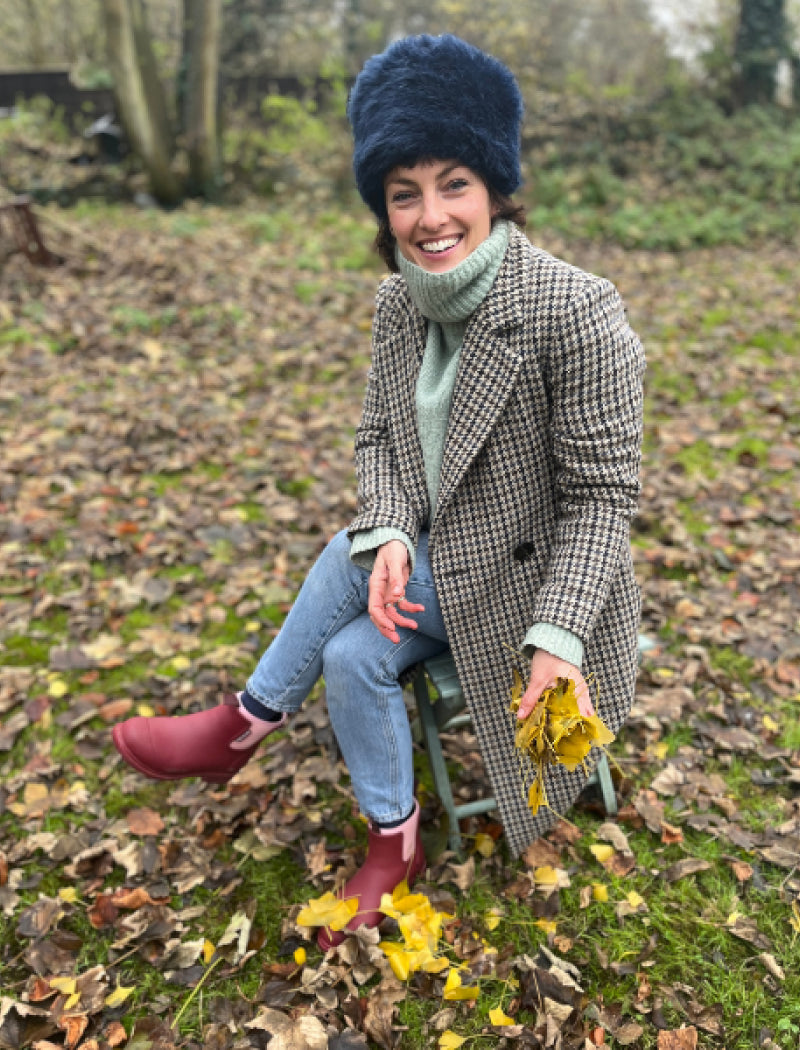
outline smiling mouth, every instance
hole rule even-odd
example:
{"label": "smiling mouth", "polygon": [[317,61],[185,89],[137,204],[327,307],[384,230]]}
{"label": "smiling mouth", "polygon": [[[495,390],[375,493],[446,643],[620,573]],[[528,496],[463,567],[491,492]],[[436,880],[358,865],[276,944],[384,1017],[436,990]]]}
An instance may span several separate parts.
{"label": "smiling mouth", "polygon": [[461,235],[443,238],[433,241],[421,242],[419,246],[422,251],[431,254],[442,253],[449,250],[457,245],[462,239]]}

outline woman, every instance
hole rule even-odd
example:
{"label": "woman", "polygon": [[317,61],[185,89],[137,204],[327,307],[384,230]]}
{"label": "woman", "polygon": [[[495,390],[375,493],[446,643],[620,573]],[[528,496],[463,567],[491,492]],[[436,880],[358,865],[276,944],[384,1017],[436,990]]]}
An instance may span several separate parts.
{"label": "woman", "polygon": [[[149,776],[169,779],[193,775],[224,783],[247,761],[263,738],[281,727],[323,674],[330,715],[360,806],[370,822],[367,858],[342,893],[360,898],[360,912],[351,925],[377,925],[380,896],[425,868],[413,783],[411,738],[398,676],[407,667],[451,647],[510,846],[517,854],[556,819],[550,810],[531,817],[522,792],[508,707],[513,647],[531,653],[531,674],[518,716],[526,717],[545,688],[561,675],[575,680],[583,712],[593,711],[582,668],[590,670],[599,688],[599,713],[615,731],[631,706],[636,667],[639,600],[629,548],[629,522],[637,500],[641,434],[643,355],[614,286],[534,248],[511,219],[522,217],[509,196],[520,184],[521,96],[512,74],[500,62],[453,36],[402,39],[367,62],[352,91],[347,112],[354,132],[354,167],[358,189],[379,220],[378,247],[393,272],[378,291],[373,331],[373,357],[356,445],[359,512],[347,531],[334,538],[312,569],[281,631],[241,693],[211,711],[173,718],[132,719],[114,728],[114,743],[128,763]],[[585,776],[558,768],[547,781],[549,803],[562,813],[573,803]],[[319,942],[327,948],[335,938],[324,931]]]}

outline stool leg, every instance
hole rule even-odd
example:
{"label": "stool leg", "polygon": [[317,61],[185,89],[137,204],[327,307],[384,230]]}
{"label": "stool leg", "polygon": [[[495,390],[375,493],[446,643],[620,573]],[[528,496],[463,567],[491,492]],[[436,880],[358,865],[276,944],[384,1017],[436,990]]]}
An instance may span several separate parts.
{"label": "stool leg", "polygon": [[608,761],[607,756],[603,754],[597,764],[595,771],[600,788],[606,813],[610,816],[614,816],[618,811],[618,806],[612,778]]}
{"label": "stool leg", "polygon": [[432,704],[428,695],[427,676],[420,670],[414,681],[414,691],[423,739],[430,765],[435,787],[449,820],[448,847],[457,852],[461,850],[461,835],[452,792]]}

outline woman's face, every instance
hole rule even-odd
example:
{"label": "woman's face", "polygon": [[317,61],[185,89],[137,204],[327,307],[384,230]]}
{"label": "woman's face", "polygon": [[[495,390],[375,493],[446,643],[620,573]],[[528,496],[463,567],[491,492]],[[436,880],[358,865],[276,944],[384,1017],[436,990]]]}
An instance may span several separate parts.
{"label": "woman's face", "polygon": [[456,161],[421,161],[411,167],[396,167],[386,176],[385,189],[389,224],[402,254],[406,259],[431,272],[445,272],[453,268],[470,254],[490,234],[493,215],[488,189],[482,179],[469,168]]}

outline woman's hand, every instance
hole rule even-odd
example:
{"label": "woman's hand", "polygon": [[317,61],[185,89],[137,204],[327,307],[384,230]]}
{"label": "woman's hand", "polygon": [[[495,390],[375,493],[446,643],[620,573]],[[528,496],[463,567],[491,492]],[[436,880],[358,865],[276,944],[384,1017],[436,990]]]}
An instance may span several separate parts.
{"label": "woman's hand", "polygon": [[526,690],[521,700],[517,714],[519,719],[527,717],[534,708],[545,690],[554,686],[558,677],[570,679],[575,683],[575,690],[580,713],[588,718],[595,713],[590,697],[588,686],[579,668],[541,649],[537,649],[532,659],[530,679]]}
{"label": "woman's hand", "polygon": [[399,642],[398,627],[417,628],[416,622],[401,615],[400,611],[413,613],[423,611],[425,606],[405,601],[405,590],[410,574],[409,554],[405,544],[399,540],[391,540],[378,549],[368,588],[368,612],[373,623],[383,636],[395,643]]}

